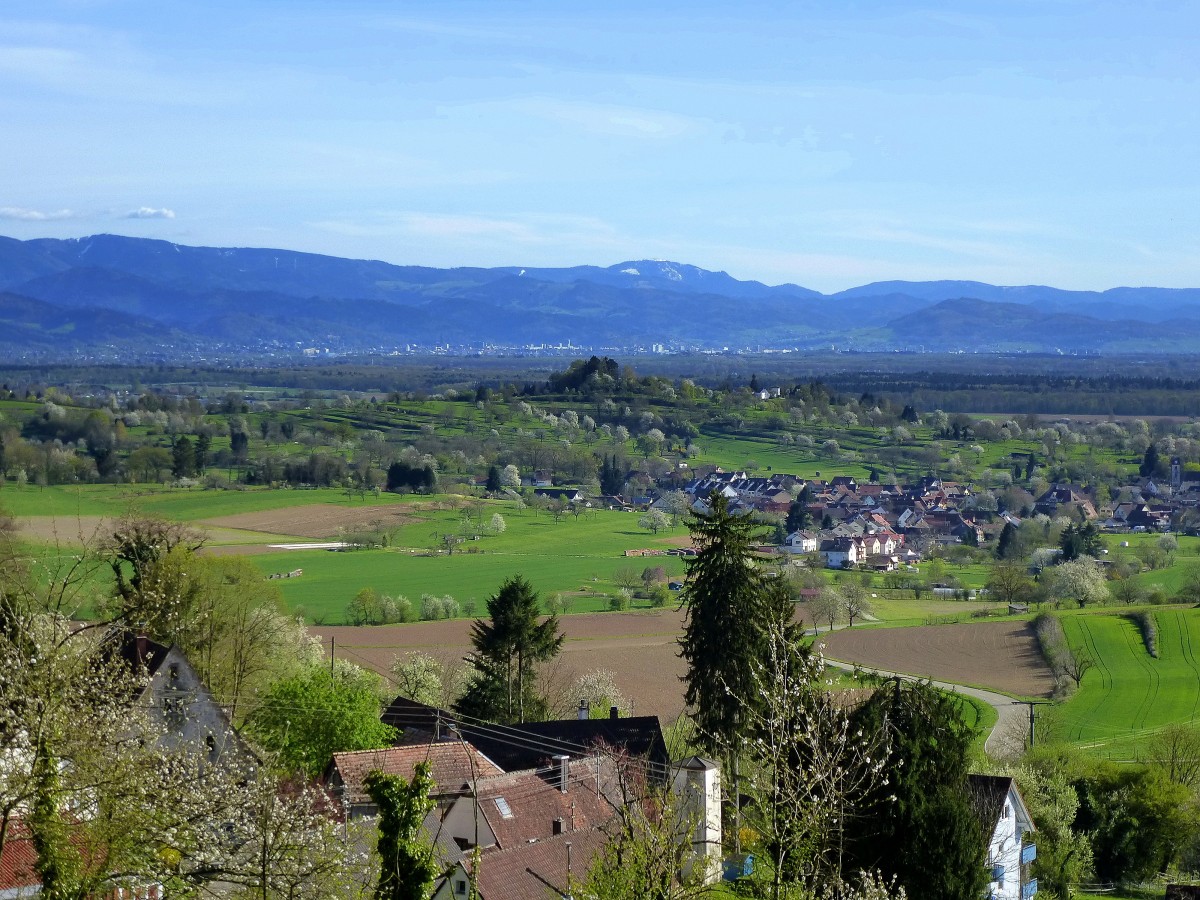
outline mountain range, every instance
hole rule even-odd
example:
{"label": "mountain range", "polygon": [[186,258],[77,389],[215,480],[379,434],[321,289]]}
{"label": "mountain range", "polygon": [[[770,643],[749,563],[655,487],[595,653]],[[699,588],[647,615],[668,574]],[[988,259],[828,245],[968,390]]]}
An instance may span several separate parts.
{"label": "mountain range", "polygon": [[0,352],[10,360],[88,358],[193,360],[228,355],[287,356],[303,352],[368,353],[568,345],[586,349],[634,350],[655,345],[690,350],[821,349],[922,351],[1111,353],[1200,352],[1200,289],[1116,288],[1101,292],[1071,291],[1042,286],[1005,287],[970,281],[878,282],[827,295],[793,284],[769,285],[674,262],[650,260],[559,268],[429,268],[277,250],[192,247],[148,239],[98,235],[79,239],[0,240]]}

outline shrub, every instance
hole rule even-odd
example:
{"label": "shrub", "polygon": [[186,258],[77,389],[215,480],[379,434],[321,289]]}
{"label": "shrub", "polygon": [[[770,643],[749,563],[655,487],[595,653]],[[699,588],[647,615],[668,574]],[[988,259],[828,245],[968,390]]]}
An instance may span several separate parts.
{"label": "shrub", "polygon": [[609,600],[609,609],[613,611],[620,611],[629,610],[631,603],[631,594],[626,590],[622,589],[617,593],[611,596]]}
{"label": "shrub", "polygon": [[1148,654],[1153,658],[1158,658],[1157,645],[1157,625],[1153,614],[1147,611],[1141,611],[1131,615],[1138,626]]}
{"label": "shrub", "polygon": [[439,597],[435,595],[423,594],[420,600],[420,616],[423,621],[454,618],[460,615],[460,610],[456,601],[449,595]]}
{"label": "shrub", "polygon": [[1042,613],[1035,618],[1032,623],[1042,654],[1048,664],[1053,665],[1065,646],[1066,642],[1065,634],[1058,618],[1048,613]]}

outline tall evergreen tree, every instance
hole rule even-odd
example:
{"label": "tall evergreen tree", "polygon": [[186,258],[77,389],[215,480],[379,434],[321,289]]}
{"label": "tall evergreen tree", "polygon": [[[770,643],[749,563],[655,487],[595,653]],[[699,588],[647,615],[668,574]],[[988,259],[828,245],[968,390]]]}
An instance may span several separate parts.
{"label": "tall evergreen tree", "polygon": [[1142,477],[1152,477],[1158,474],[1161,466],[1159,453],[1155,445],[1152,442],[1147,448],[1144,455],[1143,461],[1139,467],[1139,472]]}
{"label": "tall evergreen tree", "polygon": [[623,467],[619,463],[615,454],[603,456],[599,478],[602,494],[615,495],[620,493],[624,485],[626,474]]}
{"label": "tall evergreen tree", "polygon": [[172,470],[173,475],[178,478],[190,477],[195,474],[195,461],[193,445],[188,437],[181,435],[174,443],[172,449],[172,457],[173,461]]}
{"label": "tall evergreen tree", "polygon": [[505,724],[545,718],[548,711],[546,700],[536,692],[536,664],[553,658],[560,651],[563,639],[556,614],[541,620],[539,596],[527,580],[518,575],[504,581],[497,593],[486,602],[490,621],[477,620],[473,625],[471,639],[475,649],[469,660],[476,671],[473,681],[455,707],[460,713]]}
{"label": "tall evergreen tree", "polygon": [[894,690],[881,690],[857,712],[863,732],[885,729],[890,733],[890,754],[884,769],[891,774],[849,824],[851,833],[849,869],[879,870],[887,877],[895,876],[910,896],[930,900],[966,900],[983,896],[988,876],[985,868],[986,838],[972,801],[967,779],[972,733],[961,717],[958,700],[924,683],[897,684]]}
{"label": "tall evergreen tree", "polygon": [[786,520],[785,526],[789,534],[807,527],[810,519],[810,514],[807,508],[809,497],[809,486],[805,484],[789,508]]}
{"label": "tall evergreen tree", "polygon": [[486,490],[490,493],[496,493],[500,491],[502,487],[500,470],[498,466],[493,465],[488,468],[486,486]]}
{"label": "tall evergreen tree", "polygon": [[[711,513],[697,514],[688,526],[694,543],[700,548],[697,556],[687,561],[687,577],[681,599],[687,615],[680,643],[682,656],[688,664],[685,699],[698,730],[698,740],[709,753],[732,746],[745,722],[739,711],[755,697],[753,666],[765,645],[768,628],[785,612],[752,560],[752,547],[760,527],[749,517],[729,511],[727,498],[715,492],[710,499]],[[790,619],[790,603],[785,615]]]}
{"label": "tall evergreen tree", "polygon": [[1006,559],[1014,552],[1013,543],[1017,535],[1017,528],[1010,522],[1007,521],[1000,533],[995,551],[995,554],[998,559]]}
{"label": "tall evergreen tree", "polygon": [[208,456],[211,449],[211,439],[207,433],[202,433],[197,436],[194,449],[194,459],[196,471],[202,474],[207,467],[209,459]]}

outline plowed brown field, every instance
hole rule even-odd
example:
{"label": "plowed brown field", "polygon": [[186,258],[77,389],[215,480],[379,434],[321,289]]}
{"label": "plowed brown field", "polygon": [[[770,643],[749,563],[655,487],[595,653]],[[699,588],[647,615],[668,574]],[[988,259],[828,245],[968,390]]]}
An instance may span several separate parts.
{"label": "plowed brown field", "polygon": [[[1026,623],[981,623],[893,629],[857,628],[823,636],[827,655],[881,669],[924,675],[940,680],[972,684],[1021,695],[1047,696],[1054,685]],[[676,641],[682,629],[683,614],[673,608],[648,612],[582,614],[566,616],[559,621],[566,638],[554,682],[565,688],[575,676],[594,669],[610,669],[620,690],[632,701],[636,715],[659,715],[666,723],[674,720],[684,708],[681,678],[685,672]],[[455,620],[375,627],[321,626],[310,629],[328,645],[332,635],[338,654],[385,673],[395,656],[417,649],[441,659],[463,657],[470,649],[470,620]]]}
{"label": "plowed brown field", "polygon": [[[566,638],[554,681],[565,687],[577,676],[594,669],[612,670],[617,686],[633,704],[634,715],[659,715],[666,724],[678,717],[683,708],[683,691],[680,679],[685,672],[676,641],[682,626],[683,614],[672,608],[647,612],[583,614],[566,616],[559,620]],[[332,635],[339,654],[384,673],[396,655],[415,649],[443,658],[445,654],[465,655],[470,649],[470,620],[457,620],[374,627],[326,626],[309,629],[328,645]]]}
{"label": "plowed brown field", "polygon": [[937,680],[968,684],[1025,696],[1049,696],[1053,688],[1053,677],[1041,654],[1031,625],[1024,622],[991,622],[885,629],[846,629],[823,636],[828,656],[868,667],[930,677]]}
{"label": "plowed brown field", "polygon": [[340,529],[351,529],[379,523],[382,528],[394,528],[417,521],[418,517],[413,515],[412,506],[386,505],[354,507],[343,507],[332,504],[312,504],[298,507],[239,514],[206,520],[203,524],[212,526],[302,537],[315,539],[336,538]]}

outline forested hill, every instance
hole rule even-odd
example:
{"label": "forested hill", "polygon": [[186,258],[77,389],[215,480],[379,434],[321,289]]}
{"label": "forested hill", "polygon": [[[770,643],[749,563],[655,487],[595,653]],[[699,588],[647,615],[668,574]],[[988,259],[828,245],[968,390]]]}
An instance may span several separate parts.
{"label": "forested hill", "polygon": [[771,286],[674,262],[645,260],[554,269],[513,267],[440,269],[277,250],[190,247],[157,240],[101,235],[78,239],[21,241],[0,237],[0,350],[12,359],[53,359],[90,354],[98,358],[188,360],[211,355],[379,352],[440,348],[463,351],[488,346],[564,345],[629,351],[660,344],[669,349],[815,349],[1101,353],[1200,352],[1200,289],[1118,288],[1102,292],[1067,291],[1045,286],[1002,287],[971,281],[879,282],[828,295],[793,284]]}

